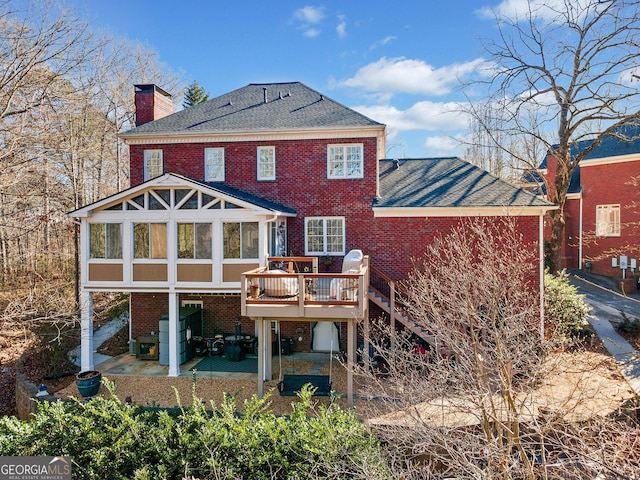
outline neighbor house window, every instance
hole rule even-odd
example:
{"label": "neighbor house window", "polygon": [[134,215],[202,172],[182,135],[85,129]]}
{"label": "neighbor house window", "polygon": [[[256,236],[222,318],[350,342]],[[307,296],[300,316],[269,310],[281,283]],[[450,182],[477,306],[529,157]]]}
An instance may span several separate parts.
{"label": "neighbor house window", "polygon": [[185,259],[212,259],[212,225],[209,223],[177,223],[177,242],[178,258]]}
{"label": "neighbor house window", "polygon": [[275,180],[276,176],[275,151],[275,147],[271,146],[272,147],[258,147],[257,152],[257,180]]}
{"label": "neighbor house window", "polygon": [[224,259],[254,259],[258,258],[259,231],[258,222],[228,222],[223,224]]}
{"label": "neighbor house window", "polygon": [[118,223],[97,223],[93,224],[89,224],[90,250],[90,258],[113,259],[122,259],[122,224]]}
{"label": "neighbor house window", "polygon": [[167,259],[167,227],[165,223],[134,223],[133,228],[134,258],[139,259]]}
{"label": "neighbor house window", "polygon": [[204,161],[205,181],[225,181],[224,149],[223,148],[204,148]]}
{"label": "neighbor house window", "polygon": [[620,236],[620,204],[616,205],[596,205],[596,236]]}
{"label": "neighbor house window", "polygon": [[144,150],[144,180],[149,180],[162,175],[163,173],[163,154],[162,150]]}
{"label": "neighbor house window", "polygon": [[305,218],[305,253],[308,255],[344,255],[345,251],[345,225],[343,217],[327,217],[323,218]]}
{"label": "neighbor house window", "polygon": [[332,179],[351,178],[363,178],[363,144],[349,144],[347,145],[329,145],[327,152],[327,162],[328,178]]}

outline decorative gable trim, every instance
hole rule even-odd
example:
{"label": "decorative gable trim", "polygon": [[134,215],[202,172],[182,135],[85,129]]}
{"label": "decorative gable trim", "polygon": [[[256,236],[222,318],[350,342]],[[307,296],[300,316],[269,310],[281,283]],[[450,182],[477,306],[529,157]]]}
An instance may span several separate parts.
{"label": "decorative gable trim", "polygon": [[287,216],[296,216],[290,212],[282,212],[275,209],[239,198],[217,189],[191,180],[176,174],[168,173],[66,214],[67,217],[78,218],[87,218],[98,212],[102,212],[110,210],[115,212],[134,211],[162,212],[175,210],[192,211],[218,209],[243,209],[250,210],[252,214],[257,214]]}

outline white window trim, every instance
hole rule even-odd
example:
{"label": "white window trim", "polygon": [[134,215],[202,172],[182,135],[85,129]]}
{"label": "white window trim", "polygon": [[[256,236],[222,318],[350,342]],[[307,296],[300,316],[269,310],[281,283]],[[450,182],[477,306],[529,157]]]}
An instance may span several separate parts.
{"label": "white window trim", "polygon": [[[157,177],[162,175],[164,170],[163,155],[163,149],[151,149],[149,150],[144,150],[143,156],[144,158],[144,180],[146,181]],[[159,154],[160,166],[160,170],[159,174],[152,177],[149,176],[149,170],[148,165],[149,161],[153,159],[153,154]]]}
{"label": "white window trim", "polygon": [[[221,181],[225,181],[225,161],[224,148],[218,147],[213,148],[204,148],[204,180],[212,182]],[[214,177],[209,177],[209,161],[214,161],[212,160],[221,161],[221,175]],[[215,158],[209,158],[209,154],[213,155],[215,151]]]}
{"label": "white window trim", "polygon": [[[327,179],[359,179],[364,178],[364,145],[360,143],[358,144],[333,144],[327,145]],[[360,151],[360,172],[356,175],[349,175],[347,167],[347,147],[359,147]],[[344,164],[343,175],[331,175],[331,160],[330,151],[335,148],[341,148],[343,151]]]}
{"label": "white window trim", "polygon": [[[275,146],[262,146],[258,147],[257,146],[256,166],[257,167],[256,174],[258,181],[267,181],[276,179],[276,157]],[[269,176],[261,176],[261,151],[268,151],[272,152],[273,164],[273,175]]]}
{"label": "white window trim", "polygon": [[[620,204],[609,204],[607,205],[596,205],[596,236],[601,237],[620,237],[621,226],[620,217],[621,213]],[[616,213],[617,219],[612,223],[610,220],[611,213]]]}
{"label": "white window trim", "polygon": [[[327,217],[305,217],[304,233],[305,255],[312,256],[322,255],[325,256],[344,256],[346,252],[346,228],[345,217],[333,216]],[[308,224],[310,220],[323,220],[324,252],[313,252],[309,251],[308,240]],[[326,221],[328,220],[340,220],[342,224],[342,247],[340,251],[336,252],[327,252],[327,240]]]}

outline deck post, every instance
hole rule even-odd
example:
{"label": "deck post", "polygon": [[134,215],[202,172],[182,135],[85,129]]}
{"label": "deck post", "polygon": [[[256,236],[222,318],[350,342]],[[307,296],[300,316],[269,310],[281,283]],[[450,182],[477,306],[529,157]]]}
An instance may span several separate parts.
{"label": "deck post", "polygon": [[88,292],[84,290],[81,293],[81,372],[94,370],[93,349],[94,342],[93,321],[93,296],[92,292]]}
{"label": "deck post", "polygon": [[262,398],[264,394],[265,364],[265,348],[266,344],[265,342],[264,319],[261,317],[256,319],[258,334],[258,397]]}
{"label": "deck post", "polygon": [[356,340],[355,333],[355,321],[351,320],[347,322],[347,405],[350,409],[354,406],[353,393],[353,380],[354,358],[354,348]]}

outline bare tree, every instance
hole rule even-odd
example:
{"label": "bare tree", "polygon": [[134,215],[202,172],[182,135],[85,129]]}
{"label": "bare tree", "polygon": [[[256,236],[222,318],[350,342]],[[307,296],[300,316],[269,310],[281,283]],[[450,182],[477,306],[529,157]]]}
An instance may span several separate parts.
{"label": "bare tree", "polygon": [[[561,270],[561,247],[565,223],[564,210],[571,177],[583,158],[599,146],[606,135],[625,136],[618,128],[640,118],[638,85],[633,83],[640,58],[640,3],[636,0],[560,0],[556,2],[524,2],[527,9],[521,16],[511,17],[495,12],[497,36],[484,42],[484,48],[489,55],[490,79],[475,84],[485,84],[491,95],[491,102],[506,116],[503,132],[509,138],[534,138],[557,160],[557,167],[547,186],[549,198],[560,207],[551,212],[552,230],[550,249],[552,271]],[[483,110],[471,109],[471,113],[480,121]],[[499,143],[501,138],[494,132],[490,132]],[[518,152],[509,152],[518,157]],[[490,122],[486,127],[494,128]]]}
{"label": "bare tree", "polygon": [[[385,340],[395,335],[382,327],[375,333],[378,371],[361,370],[371,398],[369,418],[405,478],[476,478],[481,479],[598,478],[624,478],[640,466],[638,450],[622,461],[619,440],[626,434],[633,440],[639,433],[635,426],[605,418],[594,413],[593,400],[607,394],[596,388],[587,392],[584,387],[598,380],[601,371],[592,377],[581,377],[573,387],[564,375],[548,381],[550,374],[577,373],[573,355],[548,355],[554,345],[540,336],[540,309],[533,266],[535,262],[518,233],[517,220],[470,220],[435,240],[402,286],[406,297],[402,308],[423,330],[423,335],[400,334],[395,342]],[[556,396],[545,389],[551,383],[567,384],[563,394]],[[595,365],[584,372],[587,376],[597,369]]]}
{"label": "bare tree", "polygon": [[106,34],[99,37],[89,33],[89,25],[69,11],[60,11],[52,3],[0,1],[0,214],[0,256],[3,285],[18,284],[32,276],[47,275],[73,276],[74,226],[64,218],[64,213],[128,187],[128,154],[116,135],[131,126],[134,113],[133,84],[153,82],[176,91],[180,91],[181,79],[158,60],[157,54],[134,43],[116,39]]}

